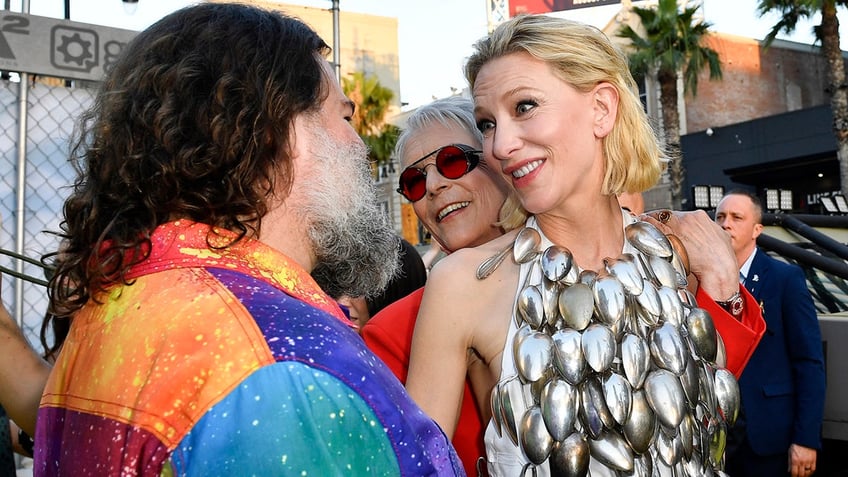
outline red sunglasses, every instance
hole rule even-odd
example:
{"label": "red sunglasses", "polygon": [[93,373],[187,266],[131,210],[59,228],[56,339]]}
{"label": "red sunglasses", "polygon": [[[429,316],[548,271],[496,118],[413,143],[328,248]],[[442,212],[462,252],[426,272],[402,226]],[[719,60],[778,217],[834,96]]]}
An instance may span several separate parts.
{"label": "red sunglasses", "polygon": [[461,178],[476,167],[479,163],[482,152],[466,145],[460,144],[452,144],[440,148],[426,155],[405,168],[400,176],[398,192],[411,202],[418,201],[426,195],[426,167],[433,164],[428,164],[422,167],[416,167],[416,165],[436,154],[435,163],[436,169],[444,178],[454,180]]}

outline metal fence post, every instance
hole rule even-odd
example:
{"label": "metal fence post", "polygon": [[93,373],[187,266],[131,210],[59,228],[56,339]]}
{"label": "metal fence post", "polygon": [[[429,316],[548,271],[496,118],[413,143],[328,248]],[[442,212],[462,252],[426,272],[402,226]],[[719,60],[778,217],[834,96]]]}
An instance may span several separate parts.
{"label": "metal fence post", "polygon": [[[25,200],[27,151],[27,125],[29,85],[29,75],[25,73],[20,73],[18,104],[19,118],[18,127],[17,170],[16,196],[15,252],[24,255]],[[19,325],[23,330],[24,324],[23,301],[24,297],[23,280],[18,277],[15,281],[15,300],[14,315],[17,319]],[[17,260],[14,269],[21,275],[24,271],[24,261]]]}

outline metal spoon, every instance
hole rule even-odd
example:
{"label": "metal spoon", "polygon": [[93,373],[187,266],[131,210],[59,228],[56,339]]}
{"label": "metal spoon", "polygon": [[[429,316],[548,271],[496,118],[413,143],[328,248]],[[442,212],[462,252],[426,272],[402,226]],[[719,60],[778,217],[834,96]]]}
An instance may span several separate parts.
{"label": "metal spoon", "polygon": [[735,378],[730,372],[725,369],[717,369],[715,372],[715,391],[717,400],[717,404],[723,415],[728,425],[732,426],[735,422],[739,412],[740,404],[740,392],[738,384]]}
{"label": "metal spoon", "polygon": [[551,474],[568,477],[584,477],[588,475],[590,458],[590,452],[587,439],[580,432],[574,432],[563,441],[554,444],[550,457]]}
{"label": "metal spoon", "polygon": [[625,234],[628,242],[641,252],[647,255],[668,258],[672,257],[673,248],[667,237],[654,226],[648,222],[638,221],[628,225],[625,229]]}
{"label": "metal spoon", "polygon": [[526,411],[522,417],[518,426],[519,434],[519,444],[522,451],[529,461],[538,466],[547,459],[553,447],[554,440],[548,432],[539,406],[533,406]]}
{"label": "metal spoon", "polygon": [[543,297],[539,287],[534,285],[530,285],[522,289],[517,300],[517,308],[518,310],[517,317],[521,317],[525,322],[529,323],[534,330],[539,328],[544,320]]}
{"label": "metal spoon", "polygon": [[691,341],[695,346],[697,352],[700,357],[710,362],[715,362],[718,347],[717,336],[713,321],[709,314],[703,308],[692,308],[686,320],[687,329]]}
{"label": "metal spoon", "polygon": [[483,280],[492,274],[499,266],[513,248],[513,243],[510,243],[501,250],[481,263],[476,272],[476,278],[479,280]]}
{"label": "metal spoon", "polygon": [[476,272],[476,279],[482,280],[488,277],[499,267],[510,251],[512,251],[514,260],[519,264],[528,262],[539,253],[539,246],[541,242],[541,237],[538,231],[532,228],[524,227],[518,234],[513,242],[498,252],[481,263]]}
{"label": "metal spoon", "polygon": [[554,346],[554,365],[562,377],[570,384],[575,385],[579,383],[584,377],[587,363],[582,348],[582,336],[580,332],[573,329],[565,329],[559,330],[552,335]]}
{"label": "metal spoon", "polygon": [[633,470],[633,452],[622,437],[615,431],[604,431],[597,439],[589,439],[589,446],[591,455],[603,464],[616,470],[629,473]]}
{"label": "metal spoon", "polygon": [[535,228],[525,227],[520,231],[516,237],[513,248],[513,257],[516,263],[522,264],[528,262],[534,258],[540,253],[541,237],[540,233]]}
{"label": "metal spoon", "polygon": [[632,395],[632,400],[631,411],[628,419],[622,427],[623,432],[626,439],[634,451],[641,454],[647,452],[652,442],[657,431],[657,420],[655,415],[648,402],[644,390],[637,390]]}
{"label": "metal spoon", "polygon": [[670,323],[663,323],[660,327],[656,328],[651,334],[649,341],[649,348],[655,364],[661,368],[669,370],[679,377],[684,371],[686,366],[687,352],[687,347],[682,337],[676,327]]}
{"label": "metal spoon", "polygon": [[647,377],[644,385],[647,399],[650,406],[654,411],[660,423],[669,429],[674,429],[679,426],[685,412],[685,400],[683,388],[678,377],[669,371],[662,369],[658,369],[651,372]]}
{"label": "metal spoon", "polygon": [[645,378],[650,369],[651,362],[649,346],[642,338],[635,334],[627,334],[621,342],[620,348],[622,367],[626,377],[631,386],[635,389],[641,388]]}
{"label": "metal spoon", "polygon": [[594,310],[594,298],[593,293],[590,287],[582,283],[575,283],[575,284],[562,290],[559,296],[558,305],[559,311],[562,316],[564,321],[567,326],[576,330],[583,330],[590,324]]}
{"label": "metal spoon", "polygon": [[540,401],[541,412],[550,435],[557,441],[561,441],[568,437],[573,431],[574,422],[577,414],[578,398],[577,390],[565,381],[558,378],[552,378],[545,386],[541,394]]}

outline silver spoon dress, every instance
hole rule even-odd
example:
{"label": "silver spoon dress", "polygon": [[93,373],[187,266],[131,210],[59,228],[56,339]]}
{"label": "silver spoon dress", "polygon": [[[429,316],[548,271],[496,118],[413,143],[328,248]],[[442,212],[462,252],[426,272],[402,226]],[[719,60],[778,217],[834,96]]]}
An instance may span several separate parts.
{"label": "silver spoon dress", "polygon": [[[723,345],[707,312],[697,307],[686,288],[688,259],[678,240],[673,243],[649,222],[634,221],[625,227],[626,246],[621,256],[606,259],[602,272],[581,271],[566,248],[554,245],[541,249],[544,240],[532,223],[519,233],[512,248],[514,261],[532,266],[516,298],[514,341],[506,346],[519,372],[498,382],[491,395],[494,425],[499,435],[504,429],[525,460],[523,474],[583,476],[592,475],[678,475],[721,475],[726,432],[739,411],[738,386],[732,374],[724,369]],[[479,279],[487,277],[508,253],[508,249],[483,264]]]}

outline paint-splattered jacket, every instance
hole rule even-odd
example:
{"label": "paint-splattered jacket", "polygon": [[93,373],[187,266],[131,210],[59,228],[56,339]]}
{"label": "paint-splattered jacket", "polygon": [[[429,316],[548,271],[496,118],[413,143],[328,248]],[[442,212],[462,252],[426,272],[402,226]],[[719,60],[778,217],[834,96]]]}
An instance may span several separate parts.
{"label": "paint-splattered jacket", "polygon": [[207,239],[218,246],[225,241],[204,225],[180,220],[155,229],[150,257],[130,271],[131,286],[117,286],[80,310],[47,385],[39,412],[36,436],[35,475],[159,476],[264,475],[462,475],[461,465],[442,431],[415,405],[389,370],[367,349],[335,303],[318,289],[311,277],[293,261],[257,241],[245,240],[225,249],[208,248]]}

